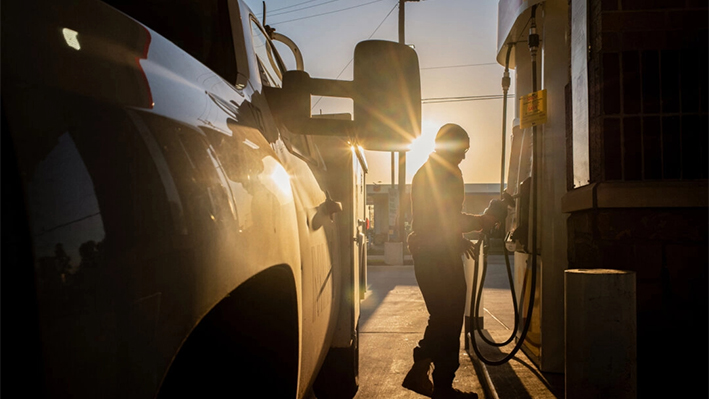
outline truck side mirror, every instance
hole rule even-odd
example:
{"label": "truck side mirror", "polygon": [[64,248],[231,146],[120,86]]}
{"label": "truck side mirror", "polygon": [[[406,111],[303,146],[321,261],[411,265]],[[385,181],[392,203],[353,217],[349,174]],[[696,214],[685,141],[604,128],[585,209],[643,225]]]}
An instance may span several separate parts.
{"label": "truck side mirror", "polygon": [[[421,133],[421,96],[418,58],[414,50],[407,46],[394,42],[374,40],[361,42],[355,48],[353,81],[342,81],[312,78],[304,71],[289,71],[284,74],[282,88],[263,88],[275,114],[291,132],[298,134],[329,135],[348,135],[356,139],[357,143],[367,150],[380,151],[407,151],[410,144]],[[311,116],[311,95],[352,98],[354,105],[353,120],[332,119]]]}
{"label": "truck side mirror", "polygon": [[387,151],[407,151],[411,142],[421,134],[421,95],[419,65],[417,54],[411,47],[393,42],[376,40],[360,42],[355,48],[354,67],[354,78],[356,94],[354,98],[354,117],[359,144],[365,149]]}

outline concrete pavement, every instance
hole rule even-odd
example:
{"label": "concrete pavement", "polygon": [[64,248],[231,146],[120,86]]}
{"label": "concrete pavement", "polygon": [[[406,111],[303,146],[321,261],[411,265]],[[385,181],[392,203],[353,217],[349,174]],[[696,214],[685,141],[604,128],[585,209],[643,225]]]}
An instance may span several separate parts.
{"label": "concrete pavement", "polygon": [[[409,265],[389,266],[376,266],[370,265],[368,269],[368,292],[363,302],[360,323],[360,363],[359,390],[355,399],[389,398],[394,399],[422,398],[424,397],[400,386],[412,363],[412,350],[423,334],[428,316],[422,297],[414,276],[413,267]],[[521,350],[510,362],[499,366],[487,366],[465,351],[465,334],[461,333],[460,367],[454,385],[458,389],[476,392],[481,399],[564,399],[563,384],[563,375],[542,374]],[[513,325],[513,313],[504,260],[501,255],[490,255],[488,273],[483,295],[484,325],[485,332],[499,343],[507,338]],[[485,357],[502,358],[514,346],[514,342],[500,349],[482,346]]]}
{"label": "concrete pavement", "polygon": [[[423,398],[423,396],[403,388],[401,383],[412,364],[412,351],[423,334],[427,322],[428,314],[415,278],[412,266],[369,266],[368,271],[368,293],[362,304],[362,310],[360,322],[360,362],[359,389],[355,399],[372,399],[376,398],[395,399],[408,399]],[[460,390],[477,392],[483,398],[481,385],[476,375],[471,361],[464,349],[462,333],[461,335],[460,366],[454,386]]]}

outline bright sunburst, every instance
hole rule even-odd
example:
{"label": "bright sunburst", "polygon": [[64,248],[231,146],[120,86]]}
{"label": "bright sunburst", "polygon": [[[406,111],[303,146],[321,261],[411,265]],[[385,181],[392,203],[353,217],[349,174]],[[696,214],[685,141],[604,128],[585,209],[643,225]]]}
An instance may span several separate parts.
{"label": "bright sunburst", "polygon": [[438,122],[433,120],[425,119],[422,122],[422,131],[421,136],[414,140],[410,146],[410,151],[407,152],[407,174],[413,175],[423,164],[428,158],[435,148],[435,136],[438,130],[443,125]]}

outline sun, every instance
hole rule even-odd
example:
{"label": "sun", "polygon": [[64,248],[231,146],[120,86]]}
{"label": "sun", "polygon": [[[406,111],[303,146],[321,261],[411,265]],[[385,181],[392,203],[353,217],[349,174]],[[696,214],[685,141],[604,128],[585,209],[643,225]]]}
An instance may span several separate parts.
{"label": "sun", "polygon": [[425,118],[422,122],[422,134],[412,142],[409,147],[410,149],[407,153],[407,178],[410,179],[417,170],[423,165],[435,148],[435,136],[441,125],[439,122]]}

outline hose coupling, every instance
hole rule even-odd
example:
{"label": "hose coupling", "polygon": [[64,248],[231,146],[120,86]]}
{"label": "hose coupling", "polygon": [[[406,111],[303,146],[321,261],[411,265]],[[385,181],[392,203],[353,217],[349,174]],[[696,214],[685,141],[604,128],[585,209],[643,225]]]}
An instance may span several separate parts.
{"label": "hose coupling", "polygon": [[503,75],[501,85],[502,83],[502,87],[505,92],[508,91],[511,84],[511,81],[509,71],[505,70]]}
{"label": "hose coupling", "polygon": [[531,14],[530,27],[528,41],[528,46],[533,56],[536,55],[536,52],[539,46],[539,36],[537,32],[536,19],[536,11],[537,5],[535,4],[532,8]]}

